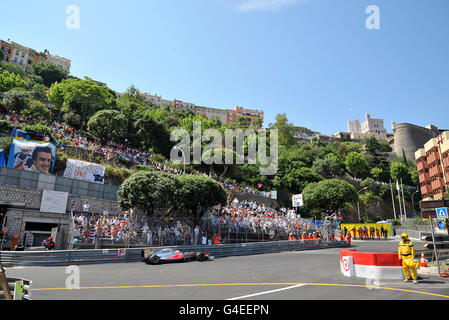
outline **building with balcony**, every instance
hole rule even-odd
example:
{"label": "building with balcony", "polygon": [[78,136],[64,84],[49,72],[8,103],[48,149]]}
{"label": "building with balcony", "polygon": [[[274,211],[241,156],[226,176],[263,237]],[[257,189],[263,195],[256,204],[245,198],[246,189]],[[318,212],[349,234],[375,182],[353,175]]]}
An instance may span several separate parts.
{"label": "building with balcony", "polygon": [[55,65],[69,74],[70,74],[71,62],[72,61],[68,59],[63,57],[58,57],[60,56],[50,54],[50,53],[47,49],[46,51],[45,49],[44,54],[46,58],[46,61],[51,63]]}
{"label": "building with balcony", "polygon": [[12,58],[12,54],[14,49],[12,45],[8,42],[6,42],[2,40],[0,40],[0,48],[3,53],[5,62],[11,62]]}
{"label": "building with balcony", "polygon": [[449,131],[445,131],[436,137],[431,139],[423,145],[425,146],[415,152],[415,156],[419,178],[421,191],[423,199],[441,200],[448,191],[449,189]]}
{"label": "building with balcony", "polygon": [[13,63],[22,67],[25,73],[32,73],[32,69],[34,65],[38,63],[47,61],[55,65],[70,74],[71,61],[69,59],[57,56],[51,55],[46,49],[44,52],[40,52],[31,48],[22,45],[12,41],[9,38],[8,41],[0,40],[0,48],[4,55],[4,61],[9,63]]}

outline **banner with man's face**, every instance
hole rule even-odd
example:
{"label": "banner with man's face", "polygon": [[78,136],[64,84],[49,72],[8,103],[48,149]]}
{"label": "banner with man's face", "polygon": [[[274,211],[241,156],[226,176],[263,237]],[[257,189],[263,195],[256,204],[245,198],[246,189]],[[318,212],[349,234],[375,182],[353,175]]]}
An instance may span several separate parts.
{"label": "banner with man's face", "polygon": [[50,174],[53,170],[56,158],[57,147],[51,143],[43,143],[18,140],[14,140],[11,146],[7,167],[40,173]]}

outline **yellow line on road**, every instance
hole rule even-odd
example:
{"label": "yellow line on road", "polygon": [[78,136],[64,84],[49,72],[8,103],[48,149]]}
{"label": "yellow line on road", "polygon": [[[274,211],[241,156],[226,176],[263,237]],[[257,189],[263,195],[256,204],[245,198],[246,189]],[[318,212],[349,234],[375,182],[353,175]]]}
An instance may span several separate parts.
{"label": "yellow line on road", "polygon": [[85,290],[108,289],[128,289],[151,288],[171,288],[194,287],[203,287],[236,286],[296,286],[300,285],[307,286],[325,286],[346,287],[387,290],[413,293],[445,298],[449,299],[449,295],[443,295],[439,294],[420,291],[397,288],[375,286],[361,285],[339,284],[313,283],[226,283],[222,284],[187,284],[165,285],[153,285],[131,286],[114,286],[80,287],[79,289],[57,288],[39,288],[31,289],[33,292],[38,291],[62,291]]}

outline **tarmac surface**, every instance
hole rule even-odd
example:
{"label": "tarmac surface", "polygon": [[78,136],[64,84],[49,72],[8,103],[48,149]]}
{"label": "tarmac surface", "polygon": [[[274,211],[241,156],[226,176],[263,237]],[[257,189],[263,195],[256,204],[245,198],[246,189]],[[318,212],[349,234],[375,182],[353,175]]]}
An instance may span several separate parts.
{"label": "tarmac surface", "polygon": [[[141,262],[122,264],[82,265],[76,268],[56,267],[24,267],[6,268],[6,276],[25,278],[33,281],[32,288],[32,300],[192,300],[196,301],[207,300],[228,301],[321,300],[449,300],[449,279],[431,276],[422,276],[419,284],[405,283],[401,281],[383,281],[376,283],[371,280],[344,277],[340,270],[339,259],[340,249],[324,249],[271,254],[221,258],[213,261],[203,262],[175,263],[152,266]],[[398,239],[353,241],[353,249],[366,252],[397,252]],[[414,241],[418,258],[423,247],[424,242]]]}

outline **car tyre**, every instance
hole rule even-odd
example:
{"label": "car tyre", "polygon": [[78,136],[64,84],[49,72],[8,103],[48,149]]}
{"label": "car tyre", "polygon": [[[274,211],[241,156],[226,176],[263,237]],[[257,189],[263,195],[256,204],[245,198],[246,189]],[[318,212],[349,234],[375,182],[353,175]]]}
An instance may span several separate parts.
{"label": "car tyre", "polygon": [[149,262],[150,260],[150,264],[158,264],[160,262],[160,258],[157,256],[152,256],[151,258],[150,256]]}
{"label": "car tyre", "polygon": [[199,253],[197,256],[197,260],[201,262],[205,261],[207,259],[205,254],[203,253]]}

